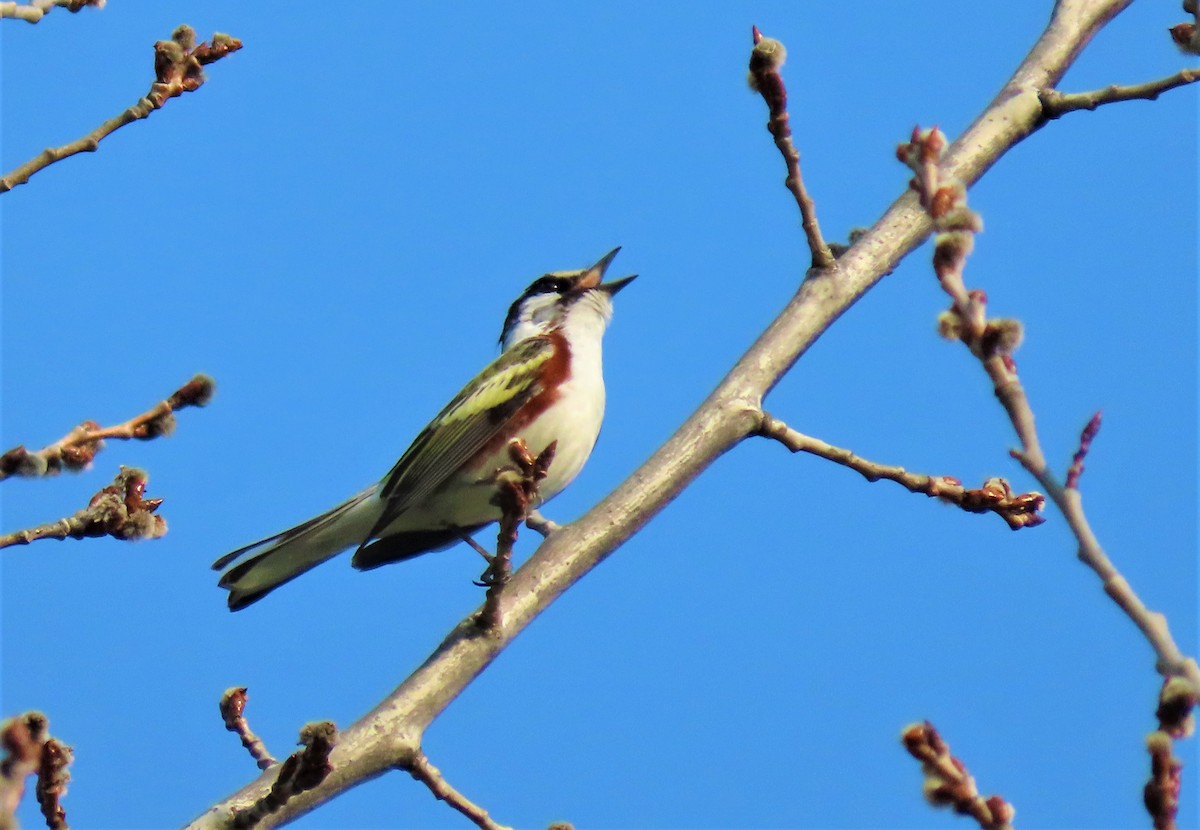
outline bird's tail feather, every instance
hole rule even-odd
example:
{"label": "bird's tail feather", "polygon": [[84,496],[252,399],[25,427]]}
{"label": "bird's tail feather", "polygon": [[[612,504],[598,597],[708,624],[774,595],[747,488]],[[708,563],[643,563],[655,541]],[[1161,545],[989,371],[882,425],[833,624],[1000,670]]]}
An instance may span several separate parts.
{"label": "bird's tail feather", "polygon": [[235,550],[217,560],[212,566],[214,570],[228,569],[221,576],[218,585],[229,590],[228,603],[230,610],[237,611],[258,600],[275,588],[287,582],[353,545],[360,545],[370,532],[378,516],[380,504],[376,496],[376,487],[371,487],[328,511],[280,533]]}

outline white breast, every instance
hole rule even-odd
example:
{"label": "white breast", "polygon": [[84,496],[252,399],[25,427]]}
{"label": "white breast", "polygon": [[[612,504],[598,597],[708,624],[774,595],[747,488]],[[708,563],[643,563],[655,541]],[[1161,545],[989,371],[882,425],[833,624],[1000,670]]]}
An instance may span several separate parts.
{"label": "white breast", "polygon": [[[536,456],[552,442],[557,441],[555,456],[539,489],[540,501],[544,502],[561,492],[580,472],[594,447],[602,425],[605,405],[605,391],[602,370],[602,337],[611,313],[611,300],[602,292],[590,292],[572,306],[560,328],[571,350],[570,375],[560,387],[558,399],[519,435],[531,453]],[[512,465],[505,446],[482,463],[474,467],[424,504],[403,513],[389,527],[388,532],[429,527],[431,522],[467,527],[499,519],[499,511],[490,501],[496,488],[486,479],[498,469]]]}

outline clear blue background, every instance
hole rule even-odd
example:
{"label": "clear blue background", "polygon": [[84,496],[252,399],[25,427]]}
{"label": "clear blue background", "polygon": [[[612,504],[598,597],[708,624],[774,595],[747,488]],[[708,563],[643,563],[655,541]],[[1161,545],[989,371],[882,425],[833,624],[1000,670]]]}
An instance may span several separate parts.
{"label": "clear blue background", "polygon": [[[146,466],[171,532],[157,542],[46,542],[3,553],[3,713],[40,708],[77,754],[67,809],[75,828],[159,828],[182,824],[257,773],[215,706],[226,686],[250,687],[249,720],[277,755],[288,754],[305,720],[354,721],[400,682],[479,601],[479,558],[465,547],[363,576],[339,559],[234,616],[207,566],[218,554],[319,512],[381,476],[433,413],[489,358],[508,302],[542,271],[583,266],[620,243],[615,272],[643,275],[620,299],[606,346],[610,408],[599,447],[579,481],[546,511],[568,522],[621,483],[702,399],[799,285],[808,256],[761,101],[744,84],[752,23],[790,46],[785,71],[805,174],[830,239],[873,222],[906,185],[893,148],[919,122],[957,136],[999,88],[1041,30],[1052,3],[548,3],[489,8],[449,4],[272,4],[113,0],[105,10],[2,25],[3,170],[87,132],[143,95],[152,79],[152,44],[183,22],[243,38],[246,49],[210,68],[208,84],[3,197],[3,445],[45,446],[85,417],[115,423],[147,407],[200,370],[221,384],[211,407],[182,413],[176,436],[146,444],[110,443],[89,474],[2,484],[5,531],[71,514],[123,464]],[[450,781],[503,822],[526,828],[566,819],[581,827],[968,827],[921,802],[919,770],[896,740],[905,723],[931,718],[988,791],[1012,800],[1021,827],[1147,827],[1141,799],[1158,682],[1149,648],[1078,561],[1062,520],[1014,534],[996,517],[969,515],[765,441],[751,441],[723,458],[658,518],[540,618],[429,730],[425,748]],[[1064,469],[1084,422],[1100,407],[1106,419],[1083,480],[1086,507],[1104,544],[1149,605],[1166,612],[1182,648],[1197,653],[1197,91],[1068,116],[1020,145],[970,193],[986,224],[967,274],[998,315],[1021,317],[1029,335],[1017,358],[1050,459]],[[766,402],[792,426],[880,461],[978,483],[996,473],[1033,487],[1007,454],[1013,434],[976,363],[933,333],[943,297],[922,248],[826,334]],[[1169,3],[1136,3],[1095,41],[1066,80],[1069,91],[1148,80],[1188,67],[1165,34],[1184,15]],[[466,827],[466,821],[399,773],[367,784],[299,822],[300,828]],[[1186,741],[1182,826],[1197,826],[1197,745]],[[22,821],[40,825],[29,798]]]}

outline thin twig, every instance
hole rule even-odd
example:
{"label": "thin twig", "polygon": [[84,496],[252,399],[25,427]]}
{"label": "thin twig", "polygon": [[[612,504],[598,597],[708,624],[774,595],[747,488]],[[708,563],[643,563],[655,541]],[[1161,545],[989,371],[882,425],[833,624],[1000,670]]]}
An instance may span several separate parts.
{"label": "thin twig", "polygon": [[1183,762],[1173,754],[1173,743],[1167,734],[1158,730],[1150,734],[1147,739],[1147,748],[1151,758],[1151,776],[1143,790],[1143,802],[1152,819],[1154,830],[1177,830],[1176,818],[1178,810]]}
{"label": "thin twig", "polygon": [[502,615],[500,605],[501,594],[511,575],[511,557],[521,523],[527,520],[531,504],[536,503],[538,485],[545,477],[554,458],[558,441],[552,441],[535,459],[522,439],[516,439],[509,444],[510,466],[497,472],[497,490],[492,502],[501,509],[496,552],[479,583],[488,587],[484,605],[478,617],[478,626],[495,632],[502,625]]}
{"label": "thin twig", "polygon": [[1044,121],[1054,120],[1066,114],[1082,110],[1090,111],[1107,104],[1135,100],[1156,100],[1162,93],[1200,80],[1200,69],[1185,69],[1172,76],[1136,85],[1110,85],[1101,89],[1077,93],[1064,93],[1054,89],[1042,89],[1039,94],[1043,108]]}
{"label": "thin twig", "polygon": [[68,517],[32,528],[0,535],[0,549],[18,545],[25,545],[40,539],[78,539],[108,536],[128,541],[162,537],[167,531],[166,521],[155,513],[164,500],[143,498],[148,476],[142,469],[122,467],[113,482],[93,495],[87,507]]}
{"label": "thin twig", "polygon": [[[1164,614],[1148,609],[1104,552],[1084,515],[1079,489],[1064,486],[1049,469],[1036,432],[1033,412],[1021,383],[1011,353],[1021,341],[1020,324],[1014,320],[987,320],[986,313],[987,297],[982,291],[966,291],[962,278],[964,264],[980,224],[974,213],[967,208],[965,187],[952,180],[941,181],[935,165],[945,141],[937,129],[927,131],[914,130],[910,143],[899,146],[898,157],[919,173],[910,185],[919,192],[920,200],[940,232],[935,238],[934,268],[943,287],[952,299],[952,308],[939,319],[942,335],[962,341],[982,364],[1017,433],[1022,448],[1009,451],[1038,482],[1063,515],[1078,543],[1078,558],[1101,578],[1104,590],[1141,631],[1157,655],[1157,670],[1165,677],[1184,677],[1200,691],[1200,664],[1183,654],[1172,637]],[[933,168],[926,162],[933,156]]]}
{"label": "thin twig", "polygon": [[244,715],[244,711],[248,696],[247,687],[231,687],[222,696],[219,706],[226,729],[237,734],[242,744],[255,760],[259,769],[264,770],[278,762],[267,749],[263,740],[252,731]]}
{"label": "thin twig", "polygon": [[440,771],[432,764],[421,750],[417,749],[410,760],[400,767],[410,773],[413,778],[426,785],[437,799],[445,802],[466,817],[482,830],[509,830],[511,829],[492,820],[487,810],[472,802],[446,781]]}
{"label": "thin twig", "polygon": [[143,98],[84,137],[56,148],[48,148],[0,178],[0,194],[29,181],[31,177],[52,164],[79,153],[97,151],[100,141],[121,127],[145,118],[165,104],[169,99],[199,88],[205,79],[202,67],[242,48],[242,41],[221,33],[214,34],[211,41],[195,45],[195,32],[184,24],[177,28],[169,41],[159,41],[154,44],[156,80]]}
{"label": "thin twig", "polygon": [[973,778],[962,761],[951,755],[948,746],[929,721],[909,725],[903,732],[901,738],[906,750],[921,763],[925,775],[924,794],[933,806],[952,807],[956,812],[974,817],[982,830],[1010,830],[1015,810],[1002,796],[994,795],[985,799],[979,793]]}
{"label": "thin twig", "polygon": [[530,510],[525,525],[546,538],[561,529],[560,525],[552,520],[545,517],[537,510]]}
{"label": "thin twig", "polygon": [[109,427],[102,427],[94,421],[85,421],[54,443],[36,452],[30,452],[23,446],[18,446],[0,455],[0,481],[12,476],[30,477],[56,474],[63,469],[75,471],[86,468],[102,448],[104,439],[127,439],[148,440],[171,433],[175,425],[174,412],[192,406],[203,407],[210,401],[216,384],[208,375],[198,374],[168,398],[146,411],[120,424]]}
{"label": "thin twig", "polygon": [[1200,666],[1194,658],[1185,656],[1173,638],[1165,615],[1148,608],[1108,557],[1091,528],[1082,505],[1082,499],[1079,489],[1066,489],[1048,469],[1044,462],[1038,464],[1022,450],[1014,450],[1010,453],[1034,476],[1045,489],[1047,495],[1061,511],[1078,543],[1077,557],[1100,577],[1104,591],[1138,627],[1156,654],[1156,670],[1165,677],[1185,677],[1196,689],[1200,689]]}
{"label": "thin twig", "polygon": [[0,2],[0,19],[7,18],[22,20],[32,24],[40,22],[42,18],[56,7],[64,8],[71,13],[75,13],[86,7],[90,6],[100,9],[104,8],[107,0],[33,0],[29,3],[11,2]]}
{"label": "thin twig", "polygon": [[816,214],[815,204],[806,189],[800,169],[800,155],[793,142],[787,103],[787,92],[780,71],[786,57],[786,49],[780,41],[764,37],[757,27],[752,27],[754,46],[750,59],[748,80],[751,87],[762,96],[769,109],[768,129],[785,161],[787,172],[785,184],[794,197],[800,211],[802,224],[812,256],[811,265],[813,269],[826,269],[835,265],[835,258],[822,236]]}
{"label": "thin twig", "polygon": [[60,801],[67,791],[70,774],[67,768],[73,759],[72,748],[53,738],[49,738],[42,744],[35,795],[46,823],[48,830],[67,830],[66,812]]}
{"label": "thin twig", "polygon": [[1039,512],[1046,501],[1040,493],[1014,494],[1006,479],[995,477],[987,480],[981,488],[967,489],[957,478],[912,473],[898,466],[880,464],[863,459],[847,449],[837,447],[788,427],[783,421],[764,412],[759,433],[778,441],[793,452],[805,452],[848,467],[872,482],[884,479],[896,482],[911,492],[933,497],[972,513],[994,512],[1014,530],[1038,525],[1046,521]]}
{"label": "thin twig", "polygon": [[230,823],[235,828],[250,828],[259,823],[263,818],[280,809],[290,799],[296,795],[317,786],[333,771],[328,757],[338,740],[338,731],[331,721],[308,723],[301,729],[299,741],[303,746],[287,758],[279,767],[279,771],[269,791],[251,806],[234,812]]}
{"label": "thin twig", "polygon": [[1175,830],[1182,779],[1183,762],[1173,754],[1174,739],[1192,737],[1195,730],[1195,710],[1200,693],[1185,679],[1176,677],[1165,680],[1160,692],[1156,715],[1160,727],[1147,737],[1147,748],[1151,756],[1151,775],[1143,791],[1144,804],[1152,819],[1155,830]]}

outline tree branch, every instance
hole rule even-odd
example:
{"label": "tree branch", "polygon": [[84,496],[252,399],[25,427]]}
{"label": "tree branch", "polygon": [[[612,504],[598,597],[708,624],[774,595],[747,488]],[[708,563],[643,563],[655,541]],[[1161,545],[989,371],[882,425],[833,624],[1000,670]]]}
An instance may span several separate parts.
{"label": "tree branch", "polygon": [[281,764],[276,765],[277,774],[269,790],[251,805],[232,814],[230,824],[235,828],[250,828],[260,826],[265,819],[283,808],[294,797],[320,784],[332,770],[328,757],[338,741],[338,731],[331,721],[307,723],[301,730],[299,742],[303,747],[291,755]]}
{"label": "tree branch", "polygon": [[901,738],[906,750],[921,763],[925,778],[923,789],[926,799],[935,806],[952,807],[956,812],[974,817],[981,830],[1012,830],[1011,822],[1015,816],[1015,809],[1004,799],[997,795],[984,799],[979,793],[973,778],[962,761],[951,755],[948,746],[929,721],[906,726]]}
{"label": "tree branch", "polygon": [[226,729],[238,735],[243,746],[255,761],[258,768],[264,770],[277,763],[276,759],[271,755],[262,739],[252,731],[244,715],[244,711],[248,696],[247,687],[231,687],[222,696],[219,707]]}
{"label": "tree branch", "polygon": [[168,531],[165,519],[155,514],[163,499],[143,499],[148,475],[140,469],[122,467],[112,483],[94,494],[87,507],[68,517],[32,528],[0,535],[0,549],[18,545],[25,545],[40,539],[78,539],[107,536],[123,540],[132,540],[161,537]]}
{"label": "tree branch", "polygon": [[1156,100],[1162,93],[1200,80],[1200,70],[1185,69],[1169,77],[1136,85],[1123,86],[1114,84],[1101,89],[1078,93],[1063,93],[1053,88],[1043,90],[1040,96],[1046,121],[1054,120],[1066,114],[1081,110],[1094,110],[1106,104],[1135,100]]}
{"label": "tree branch", "polygon": [[778,441],[794,453],[805,452],[852,469],[871,482],[884,479],[896,482],[911,492],[937,498],[944,503],[955,505],[968,512],[977,513],[992,512],[998,515],[1014,530],[1039,525],[1046,520],[1039,513],[1046,499],[1039,493],[1014,494],[1005,478],[994,477],[987,480],[980,489],[967,489],[954,477],[910,473],[902,467],[875,463],[859,457],[847,449],[839,448],[790,428],[783,422],[768,414],[763,414],[760,430],[761,435]]}
{"label": "tree branch", "polygon": [[195,45],[195,32],[188,26],[182,25],[175,30],[170,41],[159,41],[154,44],[156,81],[152,84],[146,96],[84,137],[57,148],[49,148],[0,178],[0,194],[27,182],[34,175],[52,164],[79,153],[97,151],[100,141],[118,129],[135,121],[146,118],[154,111],[162,107],[168,99],[199,88],[205,79],[202,67],[242,48],[242,41],[221,33],[214,34],[211,43],[205,42]]}
{"label": "tree branch", "polygon": [[1165,677],[1184,677],[1200,691],[1200,667],[1194,658],[1186,657],[1175,643],[1164,615],[1147,608],[1105,553],[1087,521],[1077,485],[1083,461],[1100,427],[1096,416],[1085,426],[1064,486],[1049,469],[1039,442],[1032,410],[1011,355],[1020,340],[1020,325],[1014,320],[988,320],[986,315],[987,297],[982,291],[967,291],[961,275],[980,221],[967,207],[965,186],[936,171],[929,173],[928,158],[940,156],[942,139],[938,130],[924,132],[914,130],[910,144],[901,146],[899,156],[919,172],[912,184],[940,232],[935,240],[934,265],[939,281],[952,300],[952,307],[939,318],[943,335],[963,342],[978,359],[992,381],[996,396],[1006,410],[1021,443],[1021,449],[1009,451],[1041,485],[1067,521],[1077,541],[1079,559],[1100,577],[1105,591],[1141,630],[1157,656],[1157,670]]}
{"label": "tree branch", "polygon": [[806,189],[800,169],[800,155],[793,142],[787,103],[787,92],[780,71],[786,57],[786,49],[780,41],[764,37],[757,27],[752,28],[754,47],[751,54],[748,80],[751,88],[761,94],[769,109],[768,129],[785,162],[788,173],[784,183],[794,197],[800,211],[802,224],[812,256],[811,267],[815,269],[826,269],[835,265],[835,258],[822,236],[816,214],[815,204]]}
{"label": "tree branch", "polygon": [[502,625],[501,595],[510,578],[512,551],[518,537],[519,526],[528,518],[530,505],[536,501],[538,485],[546,476],[556,452],[557,441],[551,441],[535,459],[523,441],[518,439],[509,444],[509,455],[512,466],[497,472],[497,491],[491,502],[501,509],[495,556],[489,557],[471,539],[471,544],[489,560],[489,565],[478,584],[488,588],[484,605],[477,620],[483,629],[495,629]]}
{"label": "tree branch", "polygon": [[447,782],[438,769],[431,763],[422,751],[417,749],[410,761],[399,766],[411,774],[413,778],[425,784],[437,799],[445,802],[466,817],[482,830],[511,830],[493,821],[485,809],[473,803]]}
{"label": "tree branch", "polygon": [[22,444],[0,455],[0,482],[12,476],[34,477],[57,474],[64,468],[73,472],[88,467],[102,448],[104,439],[147,440],[171,434],[175,427],[174,412],[185,408],[206,406],[215,391],[215,381],[207,375],[197,374],[190,381],[150,409],[120,424],[104,428],[92,420],[85,421],[56,442],[36,452],[29,453]]}
{"label": "tree branch", "polygon": [[92,6],[98,9],[104,8],[107,0],[33,0],[29,3],[11,2],[0,2],[0,19],[7,18],[23,20],[32,24],[40,22],[44,16],[57,7],[64,8],[71,13],[75,13],[88,6]]}

